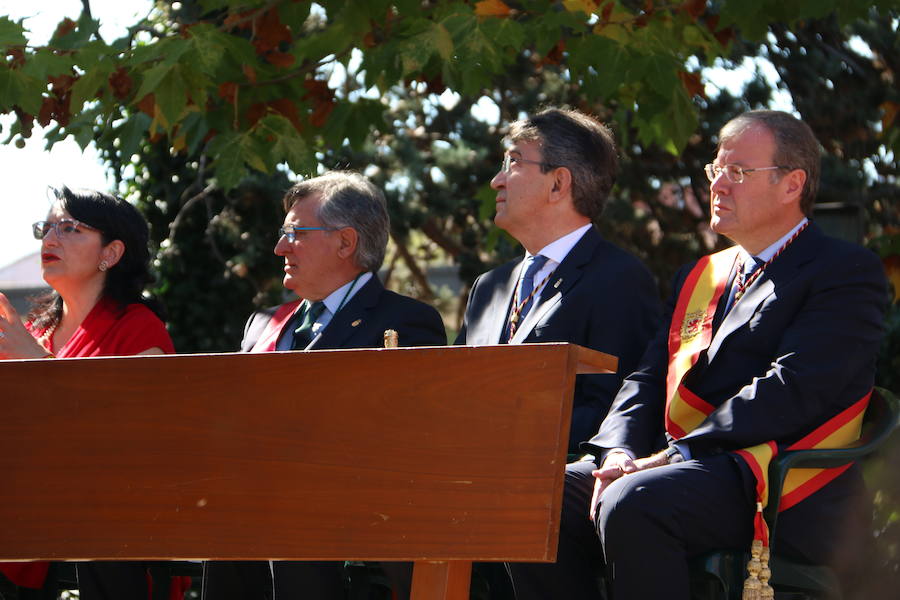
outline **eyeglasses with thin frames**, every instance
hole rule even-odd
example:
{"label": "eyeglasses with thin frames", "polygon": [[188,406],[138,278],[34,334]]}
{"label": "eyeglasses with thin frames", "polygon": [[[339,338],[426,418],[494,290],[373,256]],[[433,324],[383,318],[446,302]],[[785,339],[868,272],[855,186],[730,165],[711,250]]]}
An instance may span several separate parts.
{"label": "eyeglasses with thin frames", "polygon": [[511,169],[512,164],[522,162],[520,163],[536,164],[548,169],[555,167],[551,164],[543,161],[539,161],[512,156],[508,153],[506,153],[501,164],[501,171],[505,173],[509,173]]}
{"label": "eyeglasses with thin frames", "polygon": [[65,239],[75,234],[79,233],[83,229],[99,232],[101,230],[76,220],[67,219],[63,219],[55,222],[49,221],[40,221],[36,222],[32,225],[32,229],[35,239],[42,240],[49,234],[51,230],[55,230],[56,234],[59,239]]}
{"label": "eyeglasses with thin frames", "polygon": [[297,233],[301,233],[316,231],[334,231],[334,228],[320,227],[290,226],[283,226],[278,229],[278,237],[286,237],[289,243],[294,243],[298,237]]}
{"label": "eyeglasses with thin frames", "polygon": [[723,172],[730,183],[737,184],[743,183],[745,174],[761,171],[776,170],[780,169],[787,170],[791,170],[791,167],[783,166],[774,166],[755,168],[743,168],[737,165],[731,164],[720,166],[710,163],[704,166],[705,173],[709,181],[712,182]]}

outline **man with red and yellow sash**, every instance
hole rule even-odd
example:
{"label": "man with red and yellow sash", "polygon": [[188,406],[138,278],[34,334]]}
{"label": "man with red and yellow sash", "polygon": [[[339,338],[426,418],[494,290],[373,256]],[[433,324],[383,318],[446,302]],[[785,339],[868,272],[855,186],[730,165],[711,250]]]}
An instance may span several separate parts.
{"label": "man with red and yellow sash", "polygon": [[[510,565],[518,598],[598,598],[596,571],[603,564],[615,600],[689,597],[688,558],[716,548],[749,549],[752,537],[767,534],[756,509],[766,498],[766,465],[773,454],[791,447],[836,447],[855,440],[872,386],[886,298],[885,276],[877,258],[866,249],[825,236],[808,218],[819,181],[819,147],[809,127],[785,112],[752,110],[724,125],[715,162],[705,167],[710,186],[711,227],[738,245],[683,268],[676,277],[663,328],[651,343],[638,370],[625,380],[596,436],[581,447],[594,457],[568,466],[558,559],[553,565]],[[786,484],[778,530],[777,552],[811,563],[833,563],[837,551],[849,548],[845,532],[865,533],[865,527],[852,521],[864,489],[856,468],[801,473]]]}

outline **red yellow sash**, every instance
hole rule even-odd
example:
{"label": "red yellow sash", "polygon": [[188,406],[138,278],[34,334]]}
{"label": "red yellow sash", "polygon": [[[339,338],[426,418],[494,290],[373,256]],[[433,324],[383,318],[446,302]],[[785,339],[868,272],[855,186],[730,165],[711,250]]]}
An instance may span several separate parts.
{"label": "red yellow sash", "polygon": [[[669,332],[669,364],[667,378],[666,430],[677,441],[699,425],[716,408],[684,387],[684,378],[710,344],[712,337],[712,319],[717,305],[723,296],[729,275],[733,268],[737,251],[736,247],[705,257],[698,262],[688,276],[678,297]],[[871,392],[850,407],[827,421],[802,439],[789,446],[787,450],[843,447],[859,439],[863,417]],[[792,469],[785,480],[779,510],[786,510],[814,493],[846,470],[850,465],[827,469]],[[758,500],[762,509],[768,502],[768,464],[779,450],[774,442],[768,442],[736,452],[748,465],[756,476]],[[757,531],[768,545],[767,532],[759,529],[766,526],[758,524]],[[763,517],[759,513],[756,518],[761,521]]]}
{"label": "red yellow sash", "polygon": [[675,439],[679,439],[695,428],[714,410],[712,406],[687,390],[681,383],[688,372],[698,360],[700,354],[708,348],[712,339],[712,320],[719,301],[725,291],[730,273],[734,266],[738,251],[737,246],[700,259],[689,274],[680,292],[672,318],[668,341],[669,359],[665,419],[666,429]]}

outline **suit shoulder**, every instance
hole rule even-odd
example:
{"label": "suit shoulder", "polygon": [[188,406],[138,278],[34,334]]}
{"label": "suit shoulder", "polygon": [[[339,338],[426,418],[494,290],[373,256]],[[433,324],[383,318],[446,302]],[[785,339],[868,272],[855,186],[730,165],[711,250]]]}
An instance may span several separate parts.
{"label": "suit shoulder", "polygon": [[424,302],[405,295],[400,294],[390,290],[385,289],[382,294],[379,303],[384,307],[388,307],[406,311],[414,311],[420,314],[432,314],[440,318],[438,311],[432,306]]}
{"label": "suit shoulder", "polygon": [[497,282],[506,282],[509,278],[516,267],[522,263],[522,258],[518,257],[485,272],[476,277],[472,287],[480,285],[491,285]]}

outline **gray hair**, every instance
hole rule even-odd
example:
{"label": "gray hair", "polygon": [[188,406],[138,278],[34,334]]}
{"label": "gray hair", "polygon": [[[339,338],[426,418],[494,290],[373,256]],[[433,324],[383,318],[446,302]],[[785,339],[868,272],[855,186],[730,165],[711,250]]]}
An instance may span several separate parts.
{"label": "gray hair", "polygon": [[775,142],[775,149],[772,166],[781,166],[793,169],[802,169],[806,174],[806,179],[800,200],[800,207],[805,216],[811,216],[813,204],[818,191],[820,167],[820,146],[810,127],[803,121],[786,112],[769,110],[755,110],[743,113],[731,120],[722,127],[719,136],[719,147],[733,139],[752,125],[759,124],[771,133]]}
{"label": "gray hair", "polygon": [[313,194],[321,194],[322,200],[316,216],[323,226],[334,229],[352,227],[358,233],[358,243],[354,259],[356,264],[366,271],[377,272],[384,260],[390,227],[385,198],[382,191],[361,174],[349,171],[334,171],[297,183],[288,190],[282,200],[286,212],[298,201]]}
{"label": "gray hair", "polygon": [[540,165],[543,173],[553,168],[564,167],[570,171],[572,178],[572,193],[574,205],[578,213],[594,221],[598,219],[616,179],[618,171],[618,156],[613,134],[610,129],[589,115],[576,110],[550,108],[512,124],[506,140],[511,142],[526,141],[535,141],[539,143],[545,165]]}

